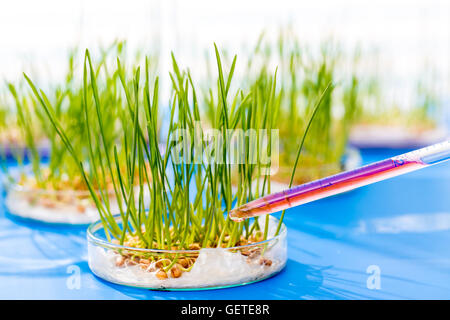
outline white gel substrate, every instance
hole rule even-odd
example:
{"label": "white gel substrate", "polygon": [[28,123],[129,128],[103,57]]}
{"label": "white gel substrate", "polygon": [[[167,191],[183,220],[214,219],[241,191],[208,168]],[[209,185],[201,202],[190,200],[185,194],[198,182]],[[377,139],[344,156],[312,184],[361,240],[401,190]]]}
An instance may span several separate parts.
{"label": "white gel substrate", "polygon": [[[47,206],[37,203],[31,203],[28,198],[28,192],[18,191],[13,188],[11,188],[7,193],[5,204],[9,212],[14,215],[27,219],[31,219],[48,223],[81,225],[93,223],[99,219],[98,209],[96,207],[89,199],[77,200],[83,207],[83,211],[80,211],[75,201],[69,203],[54,201],[51,206]],[[119,212],[119,207],[115,199],[110,199],[110,204],[111,212]],[[147,207],[150,198],[148,190],[144,189],[144,203]],[[73,198],[77,197],[73,194]]]}
{"label": "white gel substrate", "polygon": [[18,192],[14,190],[10,190],[7,195],[5,201],[6,206],[9,212],[19,217],[41,221],[49,223],[78,224],[89,224],[99,219],[98,211],[96,207],[89,205],[85,206],[83,213],[73,204],[69,204],[55,203],[54,207],[49,207],[37,204],[31,204],[22,192]]}

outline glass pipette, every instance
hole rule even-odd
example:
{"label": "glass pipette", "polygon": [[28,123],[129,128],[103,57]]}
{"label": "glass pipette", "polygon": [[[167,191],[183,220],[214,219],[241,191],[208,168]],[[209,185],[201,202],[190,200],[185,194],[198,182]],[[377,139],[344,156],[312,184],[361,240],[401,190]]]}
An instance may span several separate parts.
{"label": "glass pipette", "polygon": [[249,218],[273,213],[347,191],[419,169],[445,161],[450,159],[450,140],[439,143],[371,164],[355,169],[293,187],[284,191],[268,195],[250,202],[240,207],[230,211],[229,215],[232,220],[239,221]]}

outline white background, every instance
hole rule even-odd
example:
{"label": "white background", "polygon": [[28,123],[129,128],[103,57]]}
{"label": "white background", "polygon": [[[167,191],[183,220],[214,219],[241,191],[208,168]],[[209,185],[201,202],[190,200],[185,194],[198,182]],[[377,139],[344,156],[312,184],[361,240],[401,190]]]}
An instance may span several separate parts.
{"label": "white background", "polygon": [[339,41],[349,50],[357,45],[369,52],[377,52],[379,72],[387,79],[385,83],[397,100],[407,104],[418,77],[427,77],[433,71],[439,91],[445,97],[450,90],[450,1],[428,0],[389,1],[325,0],[305,1],[283,0],[272,1],[262,0],[236,0],[218,1],[208,0],[186,1],[167,0],[163,1],[125,0],[58,1],[49,0],[31,1],[23,0],[9,1],[1,0],[0,5],[0,78],[12,81],[20,79],[22,71],[33,72],[49,79],[57,78],[63,74],[69,48],[76,46],[94,49],[100,44],[106,45],[116,39],[127,39],[130,49],[141,47],[148,52],[159,52],[161,57],[161,69],[165,71],[169,63],[168,51],[173,50],[181,64],[190,66],[198,74],[203,73],[205,52],[213,53],[213,42],[235,54],[242,56],[254,45],[260,32],[264,30],[269,34],[290,23],[304,43],[316,45],[325,39],[333,38]]}

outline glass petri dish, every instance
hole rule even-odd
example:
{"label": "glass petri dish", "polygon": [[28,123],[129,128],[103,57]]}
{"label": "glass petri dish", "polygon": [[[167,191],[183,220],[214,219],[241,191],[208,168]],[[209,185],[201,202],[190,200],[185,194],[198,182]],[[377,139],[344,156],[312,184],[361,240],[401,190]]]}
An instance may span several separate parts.
{"label": "glass petri dish", "polygon": [[60,224],[87,225],[91,223],[99,218],[98,211],[91,198],[89,191],[85,190],[53,190],[39,189],[27,187],[14,182],[9,182],[5,184],[6,195],[5,198],[5,204],[9,213],[18,217],[47,223]]}
{"label": "glass petri dish", "polygon": [[[32,172],[31,165],[25,165],[27,166],[11,169],[8,176],[3,176],[1,182],[6,194],[4,199],[7,212],[13,216],[50,224],[88,225],[98,220],[100,217],[96,206],[89,191],[85,189],[81,190],[70,189],[60,190],[36,188],[18,183],[23,175],[32,178]],[[109,200],[109,205],[112,212],[120,212],[120,210],[114,189],[109,189],[107,193]],[[144,204],[148,207],[150,198],[148,189],[144,188]],[[139,186],[136,186],[136,195],[139,191]],[[125,209],[125,202],[123,202],[123,209]],[[100,190],[98,194],[100,197]]]}
{"label": "glass petri dish", "polygon": [[[126,286],[158,290],[200,290],[224,288],[245,285],[263,280],[275,275],[285,267],[287,259],[287,229],[283,223],[278,235],[274,236],[278,220],[273,217],[269,217],[269,236],[267,240],[246,245],[229,248],[204,248],[197,250],[171,250],[143,249],[123,246],[108,241],[101,221],[97,221],[90,226],[87,231],[89,267],[95,275],[109,282]],[[168,269],[165,275],[159,271],[167,266],[173,258],[178,258],[176,267]],[[116,220],[120,226],[120,217],[116,216]],[[184,272],[181,267],[189,270]]]}

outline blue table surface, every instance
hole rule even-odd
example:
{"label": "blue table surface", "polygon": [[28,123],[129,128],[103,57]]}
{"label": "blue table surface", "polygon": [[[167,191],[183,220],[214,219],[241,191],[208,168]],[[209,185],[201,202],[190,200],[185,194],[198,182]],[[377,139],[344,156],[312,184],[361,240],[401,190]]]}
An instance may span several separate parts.
{"label": "blue table surface", "polygon": [[[84,228],[72,227],[57,227],[13,218],[6,211],[2,200],[0,216],[0,298],[5,299],[241,299],[450,299],[450,162],[448,162],[332,197],[291,209],[286,213],[285,222],[288,228],[288,260],[286,268],[274,277],[258,283],[234,288],[204,291],[168,292],[129,288],[109,283],[98,278],[91,273],[87,262],[86,233]],[[406,150],[364,150],[362,153],[364,164],[401,153]],[[379,279],[379,286],[374,286],[374,279]]]}

